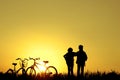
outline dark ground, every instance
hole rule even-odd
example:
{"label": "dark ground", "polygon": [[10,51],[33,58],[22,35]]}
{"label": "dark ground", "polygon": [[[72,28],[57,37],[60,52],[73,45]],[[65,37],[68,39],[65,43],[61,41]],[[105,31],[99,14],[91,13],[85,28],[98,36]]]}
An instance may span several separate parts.
{"label": "dark ground", "polygon": [[98,72],[94,73],[86,72],[83,78],[78,77],[74,76],[70,76],[69,78],[66,74],[59,74],[55,76],[51,77],[42,77],[38,76],[34,77],[28,76],[22,75],[24,76],[20,75],[22,76],[16,76],[8,74],[2,73],[1,71],[0,76],[0,80],[120,80],[120,74],[113,71],[108,73],[102,72],[104,73]]}

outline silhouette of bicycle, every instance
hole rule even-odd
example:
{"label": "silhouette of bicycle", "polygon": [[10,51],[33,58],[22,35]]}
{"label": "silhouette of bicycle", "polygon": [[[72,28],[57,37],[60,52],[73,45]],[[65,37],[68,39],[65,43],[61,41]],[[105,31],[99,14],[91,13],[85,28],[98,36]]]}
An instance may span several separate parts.
{"label": "silhouette of bicycle", "polygon": [[[39,76],[43,76],[44,75],[44,76],[53,76],[58,74],[57,69],[54,66],[50,66],[46,64],[48,63],[48,61],[42,61],[42,63],[38,63],[37,60],[40,60],[40,58],[29,58],[29,60],[33,60],[34,62],[31,66],[26,69],[26,73],[28,76],[36,76],[37,75],[37,71],[38,71],[38,74]],[[37,69],[39,69],[37,70]],[[38,70],[39,70],[39,71]]]}
{"label": "silhouette of bicycle", "polygon": [[28,59],[24,58],[23,60],[20,58],[15,59],[20,61],[20,67],[17,71],[16,68],[17,63],[12,63],[12,64],[14,67],[14,69],[11,69],[11,68],[7,70],[6,74],[7,73],[14,75],[20,75],[20,74],[24,75],[25,73],[25,68],[27,67],[27,63]]}

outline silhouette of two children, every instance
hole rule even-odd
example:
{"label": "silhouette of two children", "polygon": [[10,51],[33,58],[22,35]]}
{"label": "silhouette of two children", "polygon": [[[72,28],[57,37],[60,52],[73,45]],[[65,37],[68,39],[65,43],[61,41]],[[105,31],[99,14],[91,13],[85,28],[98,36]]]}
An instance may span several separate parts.
{"label": "silhouette of two children", "polygon": [[83,45],[79,45],[78,49],[79,47],[79,51],[75,52],[77,53],[73,52],[73,49],[72,48],[68,48],[68,52],[64,55],[64,59],[65,58],[68,69],[68,76],[73,75],[73,71],[74,61],[74,56],[77,56],[77,62],[76,60],[77,68],[77,76],[80,77],[78,76],[83,76],[84,72],[85,61],[87,61],[87,57],[86,53],[83,49]]}

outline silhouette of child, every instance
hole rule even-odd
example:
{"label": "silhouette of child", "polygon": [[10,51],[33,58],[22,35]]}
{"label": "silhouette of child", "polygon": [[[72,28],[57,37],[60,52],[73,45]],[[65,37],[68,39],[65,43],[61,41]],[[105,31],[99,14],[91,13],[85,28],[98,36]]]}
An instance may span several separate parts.
{"label": "silhouette of child", "polygon": [[74,61],[74,57],[75,55],[72,48],[68,48],[68,52],[64,55],[64,59],[65,58],[68,70],[68,76],[73,75],[73,71]]}
{"label": "silhouette of child", "polygon": [[83,45],[79,45],[78,49],[79,47],[79,51],[76,53],[77,59],[76,63],[77,65],[77,76],[82,76],[83,78],[84,71],[85,61],[87,61],[87,57],[86,53],[83,49]]}

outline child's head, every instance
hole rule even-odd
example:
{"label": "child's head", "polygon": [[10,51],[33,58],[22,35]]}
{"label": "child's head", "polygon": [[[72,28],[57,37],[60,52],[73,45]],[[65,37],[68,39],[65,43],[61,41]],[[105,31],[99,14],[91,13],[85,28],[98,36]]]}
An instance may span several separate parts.
{"label": "child's head", "polygon": [[72,52],[74,50],[71,48],[72,47],[68,48],[68,52]]}
{"label": "child's head", "polygon": [[79,49],[83,49],[83,45],[79,45]]}

